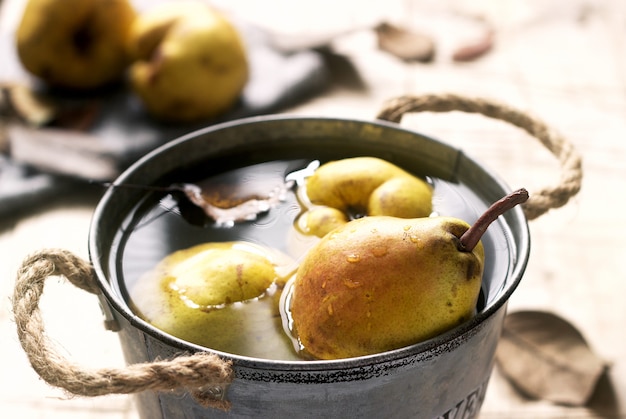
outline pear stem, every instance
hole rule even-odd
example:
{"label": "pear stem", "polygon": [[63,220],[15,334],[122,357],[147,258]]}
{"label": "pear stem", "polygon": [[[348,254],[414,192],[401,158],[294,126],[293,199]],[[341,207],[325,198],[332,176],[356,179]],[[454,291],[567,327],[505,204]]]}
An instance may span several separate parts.
{"label": "pear stem", "polygon": [[492,223],[501,215],[507,211],[524,202],[530,197],[526,189],[522,188],[509,194],[492,204],[459,239],[459,251],[472,252],[491,223]]}

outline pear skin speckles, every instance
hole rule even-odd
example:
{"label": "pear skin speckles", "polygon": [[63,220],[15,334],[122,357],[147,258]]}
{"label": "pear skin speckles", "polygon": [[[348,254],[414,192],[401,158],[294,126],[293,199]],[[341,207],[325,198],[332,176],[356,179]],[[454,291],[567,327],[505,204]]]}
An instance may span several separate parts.
{"label": "pear skin speckles", "polygon": [[[483,262],[482,244],[472,252],[461,252],[457,246],[458,236],[469,227],[460,220],[444,217],[435,217],[409,220],[382,216],[372,216],[352,221],[334,231],[311,249],[299,268],[294,284],[291,312],[299,339],[307,352],[320,359],[332,359],[366,355],[398,348],[427,339],[459,324],[460,319],[468,319],[473,315],[480,290]],[[329,315],[327,302],[332,300],[332,316]]]}

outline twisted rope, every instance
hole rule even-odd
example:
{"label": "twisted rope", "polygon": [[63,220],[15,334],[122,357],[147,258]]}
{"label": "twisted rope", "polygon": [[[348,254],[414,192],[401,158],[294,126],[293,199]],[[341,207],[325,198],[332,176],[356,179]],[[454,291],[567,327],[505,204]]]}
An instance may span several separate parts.
{"label": "twisted rope", "polygon": [[166,391],[183,388],[191,392],[202,406],[226,409],[230,407],[229,402],[220,397],[233,378],[231,363],[223,360],[214,354],[203,352],[153,362],[130,365],[123,368],[105,368],[88,370],[71,362],[62,356],[47,337],[39,308],[39,303],[43,293],[45,280],[53,276],[62,276],[78,287],[91,293],[99,293],[93,270],[89,263],[67,251],[53,249],[38,252],[26,258],[19,269],[12,299],[13,309],[19,340],[34,370],[50,385],[62,388],[71,394],[83,396],[97,396],[109,394],[129,394],[147,390]]}
{"label": "twisted rope", "polygon": [[419,112],[444,112],[457,111],[481,114],[485,116],[507,122],[523,130],[540,141],[559,161],[561,168],[561,174],[558,184],[531,192],[529,200],[522,207],[526,216],[530,220],[537,218],[551,209],[563,206],[580,191],[582,180],[582,159],[570,143],[540,120],[505,104],[482,98],[472,98],[451,94],[432,94],[419,96],[404,96],[392,99],[386,102],[377,116],[378,119],[399,123],[404,113]]}

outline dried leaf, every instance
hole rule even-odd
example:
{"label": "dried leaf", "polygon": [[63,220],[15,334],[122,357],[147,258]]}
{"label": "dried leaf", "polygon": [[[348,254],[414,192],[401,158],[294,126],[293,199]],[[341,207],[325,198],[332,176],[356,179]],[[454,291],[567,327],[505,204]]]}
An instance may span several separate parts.
{"label": "dried leaf", "polygon": [[9,149],[11,158],[16,162],[34,167],[43,171],[53,173],[95,180],[109,180],[115,178],[120,172],[116,156],[116,150],[110,147],[103,141],[93,135],[77,131],[54,128],[43,128],[39,129],[13,124],[8,127]]}
{"label": "dried leaf", "polygon": [[56,117],[59,107],[50,100],[35,92],[27,86],[18,84],[9,84],[1,86],[4,99],[4,106],[8,107],[7,112],[16,117],[28,125],[37,127],[45,125],[52,121]]}
{"label": "dried leaf", "polygon": [[197,185],[188,183],[171,186],[171,188],[182,191],[189,201],[204,211],[205,215],[212,219],[217,225],[224,226],[231,226],[236,223],[256,219],[259,214],[267,212],[284,200],[285,193],[294,186],[295,182],[289,181],[273,189],[266,198],[252,198],[225,208],[219,207],[211,203],[202,187]]}
{"label": "dried leaf", "polygon": [[386,23],[382,23],[375,28],[378,41],[378,47],[382,50],[391,54],[405,61],[410,61],[429,62],[434,58],[435,52],[435,47],[432,38],[424,34],[412,31]]}
{"label": "dried leaf", "polygon": [[0,84],[0,114],[21,122],[28,127],[39,127],[52,126],[71,130],[88,131],[93,125],[101,110],[101,99],[65,99],[34,90],[29,86],[18,84]]}
{"label": "dried leaf", "polygon": [[482,37],[459,47],[454,52],[452,58],[455,62],[466,62],[475,60],[484,55],[492,49],[494,42],[494,37],[493,30],[488,29]]}
{"label": "dried leaf", "polygon": [[[286,199],[285,195],[297,185],[303,185],[306,177],[311,176],[320,165],[319,160],[313,160],[306,167],[288,173],[284,178],[278,176],[271,168],[271,162],[264,176],[242,182],[238,181],[237,170],[215,178],[196,184],[185,183],[173,185],[168,189],[182,192],[187,202],[192,204],[193,210],[183,201],[179,201],[179,208],[184,218],[193,224],[200,225],[204,224],[203,216],[210,218],[215,224],[223,226],[230,226],[238,222],[254,220],[257,216],[270,210]],[[267,183],[275,185],[268,193]],[[199,215],[197,209],[203,212]]]}
{"label": "dried leaf", "polygon": [[539,311],[522,311],[509,314],[506,318],[502,337],[496,353],[496,361],[501,372],[510,380],[513,385],[527,395],[534,398],[548,400],[558,404],[577,406],[585,405],[593,394],[596,384],[606,368],[606,363],[592,351],[582,335],[575,327],[565,320],[551,313]]}

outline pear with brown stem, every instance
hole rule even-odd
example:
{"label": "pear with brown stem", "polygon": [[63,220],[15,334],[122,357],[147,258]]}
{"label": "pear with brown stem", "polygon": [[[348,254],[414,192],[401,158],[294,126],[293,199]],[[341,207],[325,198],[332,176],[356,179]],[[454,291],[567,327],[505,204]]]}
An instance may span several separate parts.
{"label": "pear with brown stem", "polygon": [[496,202],[471,226],[464,221],[453,217],[434,217],[407,219],[385,216],[373,216],[356,219],[332,231],[311,249],[300,266],[294,281],[290,309],[297,338],[307,354],[320,359],[334,359],[361,356],[391,350],[423,341],[446,331],[468,320],[474,315],[480,291],[484,265],[484,249],[480,240],[489,225],[505,212],[528,199],[528,191],[521,189]]}

